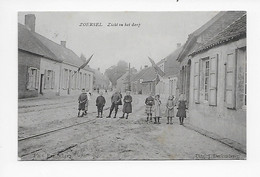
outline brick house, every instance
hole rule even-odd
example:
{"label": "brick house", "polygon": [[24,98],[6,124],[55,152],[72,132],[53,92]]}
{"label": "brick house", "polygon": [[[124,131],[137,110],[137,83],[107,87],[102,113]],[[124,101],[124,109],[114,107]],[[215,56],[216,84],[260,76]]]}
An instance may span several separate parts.
{"label": "brick house", "polygon": [[89,89],[87,90],[92,90],[93,88],[93,71],[87,66],[79,71],[80,72],[77,72],[78,68],[87,60],[83,59],[77,56],[73,51],[66,47],[66,41],[61,41],[61,44],[58,44],[37,33],[34,33],[34,36],[42,42],[51,52],[55,54],[56,57],[62,60],[62,63],[60,64],[59,81],[59,95],[69,95],[78,94],[80,93],[82,88]]}
{"label": "brick house", "polygon": [[[41,74],[42,66],[44,61],[52,63],[56,63],[52,66],[58,68],[59,64],[60,66],[61,61],[36,38],[34,37],[33,32],[34,28],[30,29],[27,25],[27,27],[21,24],[18,24],[18,98],[36,97],[40,93],[42,93],[42,81],[44,77]],[[59,71],[55,69],[56,74],[51,77],[58,79],[58,75]],[[53,89],[56,90],[58,84],[54,85],[53,83]],[[26,18],[28,20],[27,18],[31,18],[31,16],[27,16]],[[54,82],[54,79],[49,82]]]}
{"label": "brick house", "polygon": [[77,70],[86,60],[84,61],[71,50],[66,47],[66,42],[62,40],[60,45],[35,32],[35,23],[36,17],[32,14],[25,15],[25,25],[18,24],[18,90],[19,98],[34,97],[40,94],[45,95],[58,95],[79,94],[82,88],[92,90],[93,86],[93,71],[87,66],[78,73]]}
{"label": "brick house", "polygon": [[[181,70],[182,78],[181,87],[182,85],[182,91],[186,96],[189,106],[190,123],[205,130],[215,133],[225,138],[231,139],[241,144],[246,147],[246,91],[247,81],[246,76],[247,72],[246,67],[246,16],[245,12],[222,12],[217,15],[218,19],[213,19],[214,21],[208,28],[219,26],[224,27],[222,30],[211,31],[209,35],[206,30],[196,37],[199,39],[205,36],[213,36],[201,43],[187,41],[194,44],[190,46],[193,50],[184,51],[187,58],[178,58],[182,66]],[[226,19],[225,23],[221,20],[222,18]]]}

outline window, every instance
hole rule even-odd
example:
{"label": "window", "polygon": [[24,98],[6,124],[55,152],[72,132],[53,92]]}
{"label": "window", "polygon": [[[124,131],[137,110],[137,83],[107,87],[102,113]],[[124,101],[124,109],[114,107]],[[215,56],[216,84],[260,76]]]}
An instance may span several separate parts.
{"label": "window", "polygon": [[68,79],[69,73],[68,69],[64,69],[63,82],[63,88],[66,89],[68,88]]}
{"label": "window", "polygon": [[45,75],[44,88],[45,89],[52,89],[54,88],[55,80],[55,72],[51,70],[45,70],[44,77]]}
{"label": "window", "polygon": [[73,77],[72,79],[73,71],[71,70],[69,70],[69,88],[72,88],[73,86]]}
{"label": "window", "polygon": [[214,106],[218,105],[217,104],[217,97],[218,79],[218,54],[213,54],[215,55],[210,56],[209,63],[209,71],[208,88],[208,95],[209,105]]}
{"label": "window", "polygon": [[199,103],[200,89],[200,59],[199,61],[194,63],[194,99],[195,103]]}
{"label": "window", "polygon": [[208,101],[209,84],[209,61],[207,58],[205,61],[204,59],[203,65],[204,63],[203,67],[204,71],[204,80],[203,84],[204,92],[204,100]]}
{"label": "window", "polygon": [[88,74],[88,79],[89,77],[88,82],[89,80],[88,85],[88,89],[90,89],[91,83],[91,76],[92,75]]}
{"label": "window", "polygon": [[86,81],[87,78],[85,73],[84,75],[84,79],[83,77],[84,81],[83,84],[84,82],[83,87],[86,88],[87,79]]}
{"label": "window", "polygon": [[27,89],[29,90],[33,90],[38,89],[39,81],[39,70],[37,68],[29,67],[28,70],[28,76]]}
{"label": "window", "polygon": [[247,60],[245,56],[245,61],[244,61],[245,63],[244,68],[245,66],[245,71],[244,78],[245,76],[244,81],[244,104],[246,107],[247,103]]}
{"label": "window", "polygon": [[75,89],[76,89],[76,87],[77,83],[76,85],[77,79],[77,73],[78,72],[74,71],[72,76],[73,82],[72,80],[73,83],[72,88]]}
{"label": "window", "polygon": [[209,101],[209,57],[205,58],[203,58],[202,61],[202,77],[203,75],[202,79],[203,95],[203,100],[208,101]]}
{"label": "window", "polygon": [[80,72],[79,85],[80,90],[82,87],[82,73]]}

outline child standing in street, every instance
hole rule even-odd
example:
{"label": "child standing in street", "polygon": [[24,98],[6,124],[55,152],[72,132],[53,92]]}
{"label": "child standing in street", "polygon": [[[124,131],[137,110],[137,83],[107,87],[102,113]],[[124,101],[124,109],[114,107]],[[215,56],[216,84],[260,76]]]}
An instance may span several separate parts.
{"label": "child standing in street", "polygon": [[103,92],[100,92],[100,94],[97,98],[96,100],[96,104],[98,112],[97,118],[102,118],[103,114],[103,108],[105,105],[106,101],[104,97],[103,96]]}
{"label": "child standing in street", "polygon": [[122,109],[123,113],[123,115],[119,118],[124,118],[125,113],[126,115],[126,119],[128,119],[129,112],[130,113],[132,113],[132,96],[130,95],[130,91],[128,91],[127,90],[126,95],[123,100],[124,101],[123,110]]}
{"label": "child standing in street", "polygon": [[183,95],[181,95],[179,101],[178,106],[177,110],[178,108],[177,115],[175,116],[179,117],[180,125],[183,125],[184,118],[186,118],[186,111],[187,107],[186,106],[186,102],[183,97]]}
{"label": "child standing in street", "polygon": [[160,107],[161,103],[160,99],[160,95],[156,95],[155,97],[155,101],[153,102],[155,102],[154,111],[154,117],[155,121],[154,124],[160,124],[160,121],[159,121],[161,117],[161,108]]}
{"label": "child standing in street", "polygon": [[174,124],[172,123],[172,119],[174,116],[174,108],[175,104],[174,100],[174,96],[169,96],[166,106],[166,112],[167,120],[167,124]]}
{"label": "child standing in street", "polygon": [[[82,89],[82,92],[79,97],[78,100],[79,105],[78,106],[78,117],[82,117],[84,116],[86,104],[88,100],[87,93],[86,94],[85,89]],[[80,116],[80,112],[82,111],[82,113]]]}
{"label": "child standing in street", "polygon": [[154,102],[154,98],[152,96],[152,92],[149,97],[147,97],[145,101],[146,107],[145,112],[147,115],[147,123],[149,120],[149,116],[150,118],[151,123],[152,121],[152,114]]}
{"label": "child standing in street", "polygon": [[84,115],[87,115],[88,111],[89,102],[91,99],[91,92],[90,94],[89,89],[87,89],[86,92],[87,97],[87,101],[85,105],[85,108]]}

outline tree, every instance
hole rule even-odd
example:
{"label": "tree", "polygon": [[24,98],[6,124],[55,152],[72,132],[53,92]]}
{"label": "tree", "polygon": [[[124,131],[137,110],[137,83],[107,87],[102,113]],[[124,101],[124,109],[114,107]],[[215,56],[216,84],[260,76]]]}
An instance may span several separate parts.
{"label": "tree", "polygon": [[113,86],[116,86],[116,83],[119,78],[127,72],[128,66],[127,62],[126,62],[122,60],[121,60],[117,63],[116,67],[115,65],[110,67],[111,68],[106,69],[105,74],[109,79],[112,83]]}

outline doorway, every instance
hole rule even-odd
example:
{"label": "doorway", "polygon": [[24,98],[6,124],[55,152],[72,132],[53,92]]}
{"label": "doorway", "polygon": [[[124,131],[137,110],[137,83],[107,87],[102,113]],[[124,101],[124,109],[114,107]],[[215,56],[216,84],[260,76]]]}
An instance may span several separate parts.
{"label": "doorway", "polygon": [[185,91],[186,89],[186,94],[187,106],[189,106],[189,102],[190,92],[190,75],[191,71],[190,73],[191,67],[191,60],[189,60],[187,65],[186,72],[186,87]]}
{"label": "doorway", "polygon": [[40,94],[43,95],[43,82],[44,74],[41,74],[40,77]]}

